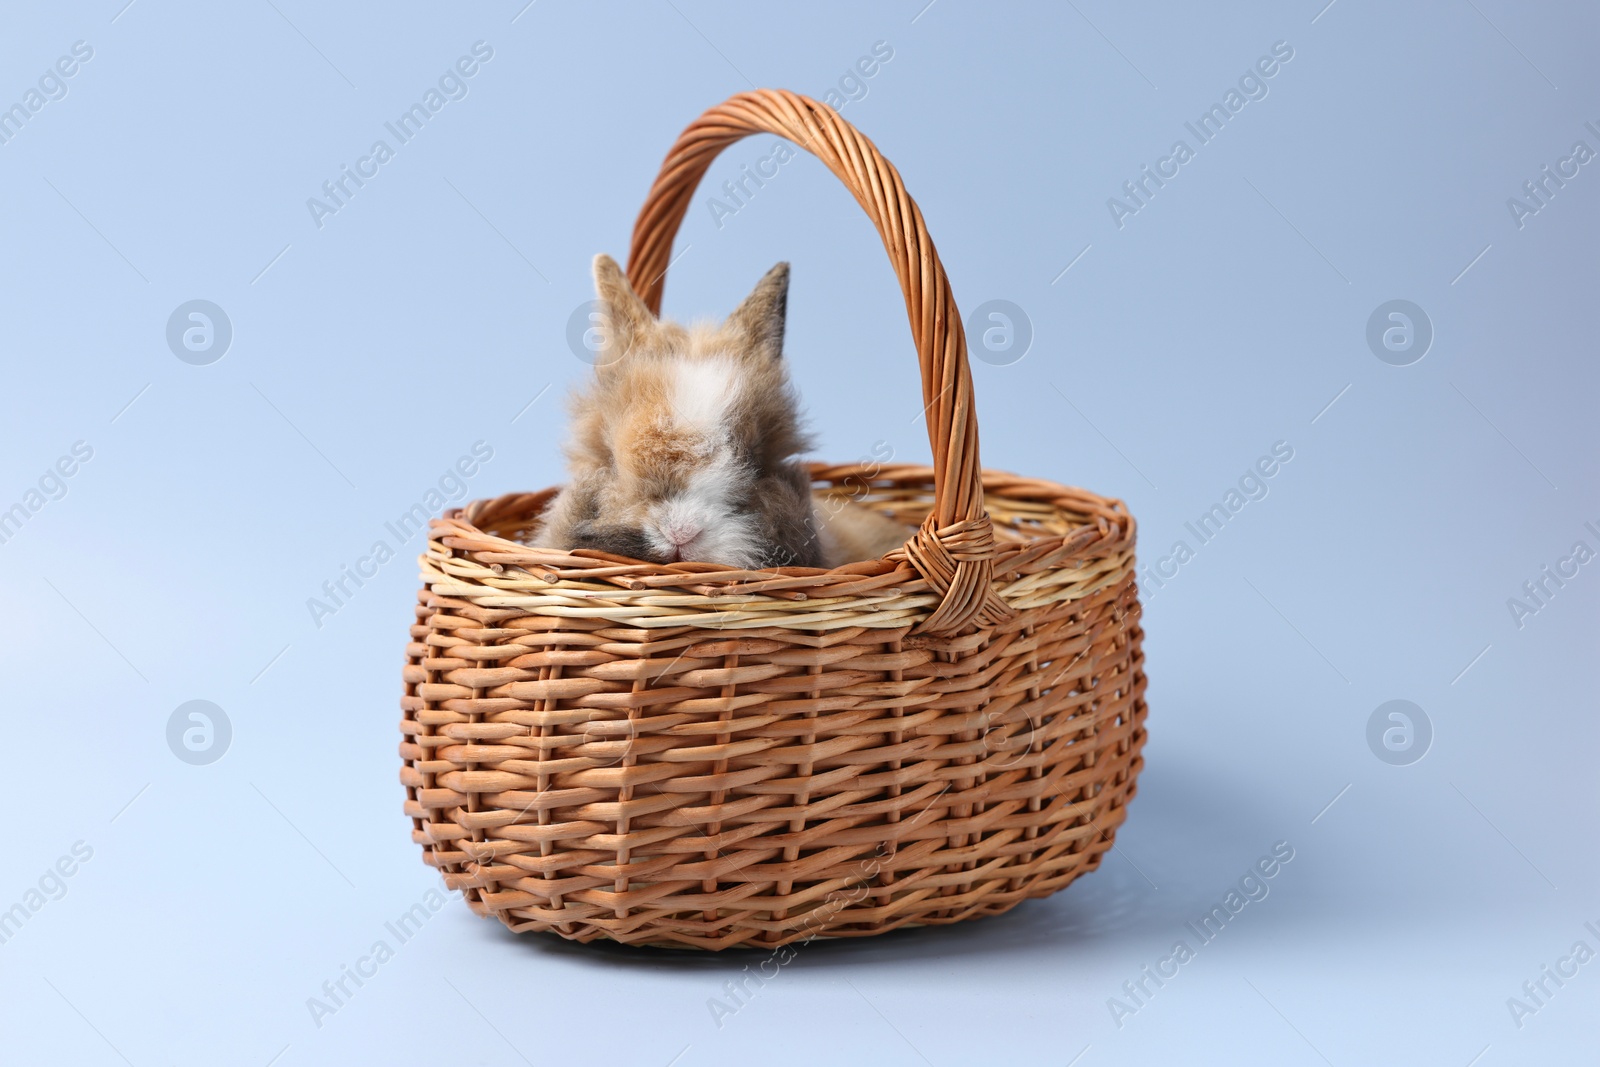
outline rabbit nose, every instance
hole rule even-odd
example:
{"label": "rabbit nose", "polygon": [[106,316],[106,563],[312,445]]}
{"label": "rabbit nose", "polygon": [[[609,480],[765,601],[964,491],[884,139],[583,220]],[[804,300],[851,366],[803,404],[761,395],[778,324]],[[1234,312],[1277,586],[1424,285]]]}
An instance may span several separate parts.
{"label": "rabbit nose", "polygon": [[669,526],[664,532],[669,542],[676,547],[680,549],[690,544],[700,535],[701,531],[698,525],[686,523],[677,523]]}
{"label": "rabbit nose", "polygon": [[686,558],[686,551],[700,535],[703,530],[697,522],[679,520],[662,523],[659,528],[660,535],[670,548],[669,552],[670,558],[665,562],[677,562]]}

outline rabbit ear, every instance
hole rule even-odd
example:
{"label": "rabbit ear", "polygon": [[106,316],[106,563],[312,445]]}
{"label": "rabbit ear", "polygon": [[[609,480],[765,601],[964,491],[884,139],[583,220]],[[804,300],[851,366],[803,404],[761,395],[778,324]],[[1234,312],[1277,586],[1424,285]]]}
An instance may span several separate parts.
{"label": "rabbit ear", "polygon": [[622,358],[656,323],[656,318],[634,292],[618,264],[609,255],[601,254],[595,257],[593,268],[598,302],[603,320],[605,338],[599,366],[608,365]]}
{"label": "rabbit ear", "polygon": [[780,261],[757,284],[753,291],[728,318],[727,326],[742,336],[750,350],[758,355],[774,360],[781,358],[785,328],[787,295],[789,283],[789,263]]}

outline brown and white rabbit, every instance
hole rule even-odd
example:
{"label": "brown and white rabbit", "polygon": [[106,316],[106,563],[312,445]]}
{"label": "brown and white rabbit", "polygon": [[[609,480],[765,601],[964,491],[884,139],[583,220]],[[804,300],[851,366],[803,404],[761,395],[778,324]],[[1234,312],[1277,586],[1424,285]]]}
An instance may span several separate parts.
{"label": "brown and white rabbit", "polygon": [[601,254],[593,263],[603,335],[592,384],[571,397],[572,433],[565,447],[570,480],[546,509],[533,544],[557,549],[590,549],[660,563],[690,560],[747,569],[784,566],[829,567],[881,555],[900,546],[913,530],[854,503],[831,508],[820,519],[813,505],[808,474],[796,457],[809,447],[782,355],[789,267],[778,263],[722,324],[685,326],[657,319],[640,300],[613,259]]}

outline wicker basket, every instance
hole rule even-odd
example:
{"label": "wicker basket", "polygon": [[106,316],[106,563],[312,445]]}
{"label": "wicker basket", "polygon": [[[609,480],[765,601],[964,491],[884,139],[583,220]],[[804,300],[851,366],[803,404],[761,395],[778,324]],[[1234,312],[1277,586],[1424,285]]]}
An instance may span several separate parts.
{"label": "wicker basket", "polygon": [[688,126],[668,155],[634,229],[628,277],[652,310],[658,310],[672,241],[700,178],[720,150],[750,133],[776,133],[813,152],[847,185],[879,229],[904,293],[918,354],[935,466],[812,466],[817,494],[867,504],[919,528],[912,541],[883,559],[836,568],[741,571],[698,563],[644,564],[598,553],[529,548],[524,542],[555,490],[477,501],[432,522],[404,679],[401,776],[415,843],[478,914],[568,938],[716,949],[865,934],[991,915],[1060,889],[1099,864],[1135,790],[1146,717],[1132,518],[1121,502],[1043,481],[981,470],[964,331],[943,267],[895,168],[830,108],[786,91],[738,94]]}

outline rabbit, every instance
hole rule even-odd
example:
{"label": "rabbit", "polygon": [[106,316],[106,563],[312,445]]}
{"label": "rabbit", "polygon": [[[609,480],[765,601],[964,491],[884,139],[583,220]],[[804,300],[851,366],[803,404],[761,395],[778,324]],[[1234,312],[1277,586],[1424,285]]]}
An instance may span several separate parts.
{"label": "rabbit", "polygon": [[602,337],[592,382],[570,398],[571,434],[565,448],[570,479],[545,509],[531,543],[560,550],[589,549],[660,564],[691,560],[743,569],[778,567],[834,567],[853,560],[876,558],[902,545],[914,530],[862,506],[847,503],[820,517],[813,504],[808,473],[797,457],[810,447],[782,354],[789,275],[788,263],[776,264],[724,323],[687,326],[656,319],[632,289],[616,262],[602,253],[593,262]]}

